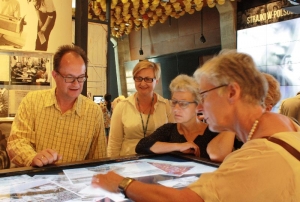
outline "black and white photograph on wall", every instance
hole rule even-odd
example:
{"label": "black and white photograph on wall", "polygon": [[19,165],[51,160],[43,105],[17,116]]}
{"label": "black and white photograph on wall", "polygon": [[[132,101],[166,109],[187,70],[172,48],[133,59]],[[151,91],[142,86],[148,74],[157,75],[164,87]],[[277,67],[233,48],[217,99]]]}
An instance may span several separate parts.
{"label": "black and white photograph on wall", "polygon": [[2,54],[0,53],[1,74],[0,75],[0,85],[5,85],[9,84],[10,78],[10,72],[8,66],[9,68],[10,64],[9,60],[10,61],[9,55]]}
{"label": "black and white photograph on wall", "polygon": [[8,116],[11,117],[15,117],[18,108],[22,100],[30,91],[31,90],[9,90],[9,103]]}
{"label": "black and white photograph on wall", "polygon": [[[60,45],[72,43],[72,8],[71,6],[73,1],[69,0],[60,1],[62,0],[0,0],[0,49],[20,49],[30,51],[34,50],[39,51],[55,52]],[[59,16],[59,19],[56,17]]]}
{"label": "black and white photograph on wall", "polygon": [[51,62],[50,58],[44,57],[31,57],[11,56],[10,59],[10,74],[11,84],[20,85],[43,85],[50,86],[51,76]]}
{"label": "black and white photograph on wall", "polygon": [[[245,29],[241,29],[237,31],[237,50],[251,55],[260,71],[270,74],[276,78],[280,84],[281,94],[281,100],[286,98],[295,96],[300,88],[300,59],[299,55],[300,49],[300,18],[288,19],[290,18],[285,18],[280,21]],[[271,110],[278,113],[280,102]],[[274,8],[275,3],[265,5],[267,8]]]}
{"label": "black and white photograph on wall", "polygon": [[9,99],[9,93],[7,89],[5,88],[0,88],[0,117],[8,117]]}

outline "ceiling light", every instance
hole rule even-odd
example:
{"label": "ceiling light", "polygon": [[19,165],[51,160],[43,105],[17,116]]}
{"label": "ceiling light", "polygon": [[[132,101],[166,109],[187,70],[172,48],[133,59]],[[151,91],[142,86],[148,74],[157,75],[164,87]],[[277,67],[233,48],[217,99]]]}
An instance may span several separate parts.
{"label": "ceiling light", "polygon": [[203,34],[201,34],[200,40],[203,44],[204,42],[205,44],[206,40]]}
{"label": "ceiling light", "polygon": [[142,44],[142,29],[141,27],[141,32],[140,41],[141,39],[140,43],[140,47],[139,54],[142,55],[143,55]]}
{"label": "ceiling light", "polygon": [[205,44],[206,40],[203,34],[203,10],[201,10],[201,35],[200,40],[203,44],[204,42]]}

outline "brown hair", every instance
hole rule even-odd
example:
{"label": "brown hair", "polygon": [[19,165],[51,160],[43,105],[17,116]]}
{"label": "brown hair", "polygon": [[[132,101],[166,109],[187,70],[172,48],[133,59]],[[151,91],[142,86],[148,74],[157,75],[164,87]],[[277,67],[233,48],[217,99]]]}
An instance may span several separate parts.
{"label": "brown hair", "polygon": [[54,55],[54,70],[57,71],[59,70],[61,60],[64,55],[70,52],[74,53],[74,55],[76,55],[84,60],[85,65],[86,69],[88,64],[88,59],[86,54],[85,51],[78,46],[72,45],[63,45],[59,47],[57,51]]}

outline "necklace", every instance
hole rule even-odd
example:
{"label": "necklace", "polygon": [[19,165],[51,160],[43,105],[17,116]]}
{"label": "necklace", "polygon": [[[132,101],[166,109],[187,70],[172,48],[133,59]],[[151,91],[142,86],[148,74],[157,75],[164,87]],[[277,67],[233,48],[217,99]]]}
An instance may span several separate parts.
{"label": "necklace", "polygon": [[249,133],[247,137],[247,141],[251,140],[252,137],[256,129],[259,122],[259,120],[262,116],[264,113],[262,113],[262,114],[259,118],[255,120]]}
{"label": "necklace", "polygon": [[142,124],[142,126],[144,137],[145,137],[148,125],[149,119],[151,112],[153,102],[154,98],[154,97],[153,95],[151,102],[149,113],[147,119],[146,124],[144,127],[144,122],[142,117],[139,101],[137,97],[137,101],[139,109],[140,116]]}
{"label": "necklace", "polygon": [[253,125],[252,126],[252,127],[248,135],[247,140],[247,141],[251,140],[252,137],[254,133],[259,122],[258,120],[255,120]]}

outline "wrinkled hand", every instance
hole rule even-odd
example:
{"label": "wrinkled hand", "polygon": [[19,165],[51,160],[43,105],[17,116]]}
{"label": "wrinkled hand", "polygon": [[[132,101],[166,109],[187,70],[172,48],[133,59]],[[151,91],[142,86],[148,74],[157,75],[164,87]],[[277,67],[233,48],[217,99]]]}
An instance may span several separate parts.
{"label": "wrinkled hand", "polygon": [[196,143],[190,142],[184,142],[186,143],[181,143],[180,145],[180,149],[179,151],[186,154],[193,154],[197,157],[200,157],[200,150],[198,146],[199,145],[194,144]]}
{"label": "wrinkled hand", "polygon": [[62,156],[58,154],[55,150],[49,149],[45,149],[38,153],[37,154],[33,159],[31,165],[32,166],[36,166],[41,167],[45,165],[52,164],[56,163],[57,161],[62,159]]}
{"label": "wrinkled hand", "polygon": [[111,171],[106,174],[98,174],[93,176],[92,181],[91,183],[93,187],[101,187],[101,188],[106,190],[110,192],[118,193],[118,185],[120,184],[124,177],[121,176],[112,171]]}

